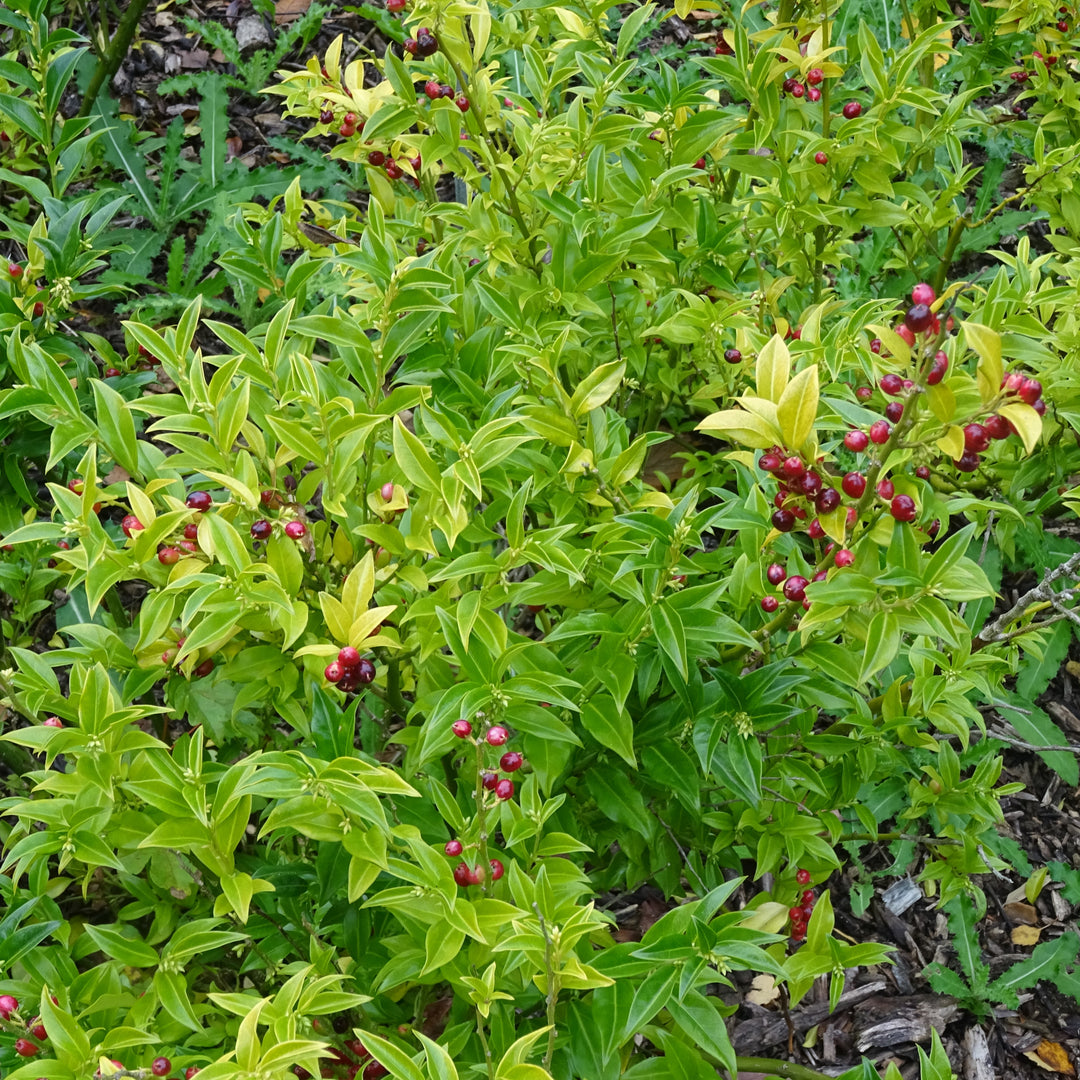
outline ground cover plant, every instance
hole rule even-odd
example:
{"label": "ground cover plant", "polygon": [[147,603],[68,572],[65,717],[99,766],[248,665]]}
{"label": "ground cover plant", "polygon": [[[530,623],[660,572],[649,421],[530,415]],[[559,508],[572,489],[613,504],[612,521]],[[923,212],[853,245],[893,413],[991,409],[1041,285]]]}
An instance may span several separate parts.
{"label": "ground cover plant", "polygon": [[[1076,869],[1016,842],[1002,806],[1024,786],[1003,776],[1009,752],[1026,750],[1067,800],[1080,781],[1071,727],[1042,708],[1076,636],[1079,208],[1073,11],[1033,0],[948,8],[923,0],[882,12],[855,1],[731,5],[394,0],[355,12],[368,37],[315,29],[321,9],[247,67],[232,28],[206,33],[238,70],[191,80],[192,113],[147,139],[103,88],[82,120],[60,100],[93,77],[89,52],[46,0],[16,0],[0,14],[4,266],[0,266],[0,589],[0,844],[0,1074],[20,1080],[112,1077],[557,1080],[751,1075],[850,1079],[910,1075],[861,1027],[840,1055],[817,1044],[799,1007],[847,1008],[898,955],[866,914],[897,883],[940,919],[942,944],[908,980],[952,1003],[946,1020],[904,1030],[922,1080],[952,1077],[947,1021],[990,1022],[1049,984],[1079,1009]],[[283,65],[263,94],[297,135],[287,173],[231,160],[226,93],[241,95],[268,56]],[[786,1026],[775,1057],[753,1052],[739,1031],[750,983]],[[1043,925],[987,960],[977,935],[1001,911]],[[1050,1030],[1033,1051],[1045,1063],[1066,1052]],[[622,922],[646,888],[653,915]]]}

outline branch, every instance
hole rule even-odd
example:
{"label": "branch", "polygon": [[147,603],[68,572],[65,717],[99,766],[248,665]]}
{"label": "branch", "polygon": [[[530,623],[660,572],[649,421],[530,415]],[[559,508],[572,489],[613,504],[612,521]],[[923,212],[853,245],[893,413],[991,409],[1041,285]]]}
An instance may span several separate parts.
{"label": "branch", "polygon": [[[1017,634],[1006,631],[1008,626],[1023,617],[1030,607],[1036,604],[1047,604],[1059,611],[1059,617],[1072,618],[1075,613],[1061,607],[1062,597],[1051,586],[1064,577],[1076,577],[1080,572],[1080,553],[1076,553],[1059,566],[1046,572],[1041,583],[1022,595],[1009,610],[985,626],[972,643],[972,652],[977,651],[987,645],[1005,641]],[[1026,629],[1040,629],[1043,624],[1038,624]],[[1073,597],[1070,591],[1066,598]]]}

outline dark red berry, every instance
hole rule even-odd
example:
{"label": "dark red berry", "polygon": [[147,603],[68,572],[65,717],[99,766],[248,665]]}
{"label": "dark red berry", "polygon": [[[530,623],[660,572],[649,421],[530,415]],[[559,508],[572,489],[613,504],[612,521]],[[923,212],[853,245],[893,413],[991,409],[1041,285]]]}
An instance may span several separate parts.
{"label": "dark red berry", "polygon": [[500,725],[494,725],[486,732],[485,739],[490,746],[500,746],[506,743],[509,737],[509,734],[506,728]]}
{"label": "dark red berry", "polygon": [[974,422],[966,425],[963,430],[965,450],[980,453],[987,449],[991,441],[991,436],[983,425]]}
{"label": "dark red berry", "polygon": [[895,492],[894,483],[888,479],[881,479],[876,486],[876,494],[882,499],[887,501],[892,499]]}
{"label": "dark red berry", "polygon": [[[33,312],[33,318],[39,318],[43,316],[45,308],[44,304],[40,301],[34,303]],[[36,1047],[34,1052],[37,1052]]]}
{"label": "dark red berry", "polygon": [[926,304],[913,304],[906,313],[904,319],[904,325],[914,333],[923,332],[931,326],[933,319],[933,314]]}
{"label": "dark red berry", "polygon": [[40,1052],[40,1048],[28,1039],[24,1038],[20,1038],[15,1041],[14,1046],[15,1053],[20,1056],[27,1057],[31,1057],[36,1055]]}
{"label": "dark red berry", "polygon": [[427,27],[421,27],[418,32],[416,37],[417,45],[417,53],[422,57],[430,56],[438,50],[438,42],[436,38]]}
{"label": "dark red berry", "polygon": [[376,673],[375,667],[371,660],[366,658],[362,658],[354,669],[357,682],[363,685],[369,684],[374,680]]}
{"label": "dark red berry", "polygon": [[499,779],[496,773],[489,771],[484,771],[481,777],[482,785],[486,790],[493,791]]}
{"label": "dark red berry", "polygon": [[466,112],[469,108],[469,99],[464,95],[460,95],[455,98],[455,103],[461,112]]}
{"label": "dark red berry", "polygon": [[849,472],[842,478],[842,487],[844,494],[851,498],[857,499],[862,497],[866,487],[866,479],[861,473],[855,472]]}
{"label": "dark red berry", "polygon": [[416,38],[408,37],[403,43],[403,51],[412,55],[416,55],[419,50],[419,44]]}
{"label": "dark red berry", "polygon": [[735,348],[730,348],[725,350],[724,355],[724,360],[728,363],[733,365],[741,362],[742,358],[741,351]]}
{"label": "dark red berry", "polygon": [[512,780],[503,778],[497,781],[494,790],[497,798],[501,800],[509,800],[514,795],[514,784]]}
{"label": "dark red berry", "polygon": [[1045,401],[1040,397],[1033,402],[1031,406],[1037,414],[1041,417],[1045,415],[1047,408]]}
{"label": "dark red berry", "polygon": [[915,473],[916,477],[922,480],[930,480],[931,472],[928,466],[922,465],[915,468]]}
{"label": "dark red berry", "polygon": [[861,452],[865,450],[870,440],[864,431],[856,429],[846,433],[843,440],[846,448],[854,452]]}
{"label": "dark red berry", "polygon": [[372,150],[367,157],[367,163],[374,167],[379,168],[384,167],[386,160],[386,156],[384,152],[377,150]]}
{"label": "dark red berry", "polygon": [[788,914],[791,921],[796,924],[800,924],[805,923],[806,919],[802,906],[796,906],[789,909]]}
{"label": "dark red berry", "polygon": [[882,376],[879,381],[879,385],[884,394],[891,396],[896,396],[901,392],[903,385],[903,381],[900,375],[889,373]]}
{"label": "dark red berry", "polygon": [[165,1077],[171,1070],[171,1062],[169,1058],[165,1057],[156,1057],[151,1064],[151,1071],[154,1076],[159,1077]]}
{"label": "dark red berry", "polygon": [[806,89],[804,85],[797,83],[791,88],[791,94],[795,99],[800,99],[805,95]]}
{"label": "dark red berry", "polygon": [[962,472],[973,472],[978,469],[980,462],[979,454],[972,451],[965,450],[959,459],[955,460],[954,464],[957,469]]}
{"label": "dark red berry", "polygon": [[815,163],[819,165],[826,165],[829,161],[827,154],[822,151],[817,151],[814,156]]}
{"label": "dark red berry", "polygon": [[338,652],[337,662],[344,668],[355,668],[360,662],[361,656],[358,650],[351,646],[345,646]]}
{"label": "dark red berry", "polygon": [[901,494],[895,496],[892,500],[890,506],[890,512],[895,519],[900,522],[910,522],[914,520],[917,515],[917,509],[914,499],[907,495]]}
{"label": "dark red berry", "polygon": [[179,561],[180,557],[180,553],[178,549],[174,547],[168,546],[160,549],[158,553],[158,559],[161,564],[167,566],[173,565]]}
{"label": "dark red berry", "polygon": [[838,509],[842,501],[842,497],[839,491],[833,488],[829,487],[820,492],[815,501],[815,507],[819,514],[828,514]]}
{"label": "dark red berry", "polygon": [[500,880],[504,874],[504,867],[501,861],[495,857],[489,860],[491,872],[491,880],[496,881]]}
{"label": "dark red berry", "polygon": [[799,457],[792,455],[784,460],[782,466],[783,474],[790,479],[794,479],[801,476],[805,473],[806,469],[805,465]]}
{"label": "dark red berry", "polygon": [[808,498],[814,498],[822,489],[823,484],[820,475],[813,470],[809,470],[801,476],[797,478],[793,485],[797,491]]}
{"label": "dark red berry", "polygon": [[789,532],[794,528],[796,521],[796,516],[792,511],[785,509],[778,509],[771,515],[771,522],[773,527],[778,531],[784,533]]}
{"label": "dark red berry", "polygon": [[811,522],[807,530],[807,534],[811,539],[818,540],[823,539],[826,535],[819,519],[815,517]]}
{"label": "dark red berry", "polygon": [[272,535],[272,527],[269,521],[264,519],[260,519],[251,524],[250,533],[253,538],[257,540],[266,540]]}
{"label": "dark red berry", "polygon": [[472,731],[472,725],[468,720],[460,719],[452,724],[451,730],[456,737],[464,739],[471,735]]}
{"label": "dark red berry", "polygon": [[818,86],[824,79],[824,72],[819,68],[811,68],[806,75],[806,82],[811,86]]}
{"label": "dark red berry", "polygon": [[1002,440],[1007,438],[1011,433],[1009,423],[1004,418],[997,414],[993,414],[985,420],[983,426],[992,439],[997,440]]}
{"label": "dark red berry", "polygon": [[186,500],[186,504],[189,508],[200,512],[204,512],[210,509],[213,504],[212,496],[206,491],[198,490],[190,493]]}
{"label": "dark red berry", "polygon": [[453,876],[456,884],[463,887],[469,885],[469,878],[470,870],[466,863],[460,863],[453,868]]}
{"label": "dark red berry", "polygon": [[341,681],[345,673],[343,666],[337,661],[332,661],[324,670],[324,676],[326,680],[332,684],[336,684]]}
{"label": "dark red berry", "polygon": [[776,597],[767,595],[761,598],[760,605],[765,613],[772,614],[779,608],[779,602]]}
{"label": "dark red berry", "polygon": [[860,103],[852,101],[847,103],[843,106],[842,113],[845,119],[851,119],[856,118],[861,115],[862,107]]}
{"label": "dark red berry", "polygon": [[198,1067],[194,1066],[190,1066],[185,1069],[184,1076],[186,1080],[192,1080],[192,1077],[200,1071]]}
{"label": "dark red berry", "polygon": [[1018,390],[1018,395],[1023,402],[1032,405],[1042,396],[1043,387],[1038,379],[1028,378],[1023,381]]}
{"label": "dark red berry", "polygon": [[834,555],[834,563],[839,568],[843,568],[851,565],[854,560],[854,553],[848,549],[838,549]]}
{"label": "dark red berry", "polygon": [[455,857],[460,856],[463,850],[463,846],[460,840],[452,839],[445,844],[444,849],[444,854],[450,857]]}
{"label": "dark red berry", "polygon": [[800,575],[793,575],[784,582],[782,591],[785,598],[789,601],[802,601],[805,597],[805,589],[809,583],[807,579]]}
{"label": "dark red berry", "polygon": [[771,585],[776,586],[783,582],[786,577],[786,570],[784,566],[777,563],[773,563],[768,566],[766,572],[766,578]]}
{"label": "dark red berry", "polygon": [[869,347],[871,352],[875,354],[881,354],[882,342],[878,337],[871,340]]}
{"label": "dark red berry", "polygon": [[759,458],[758,463],[759,467],[764,471],[772,473],[776,473],[780,471],[783,463],[779,455],[770,452],[764,454]]}
{"label": "dark red berry", "polygon": [[405,175],[403,169],[398,165],[394,159],[391,158],[386,161],[385,169],[387,177],[392,180],[400,179]]}
{"label": "dark red berry", "polygon": [[514,772],[520,769],[524,763],[524,759],[522,755],[515,751],[508,751],[501,756],[500,761],[500,767],[503,772]]}
{"label": "dark red berry", "polygon": [[386,1067],[377,1061],[372,1060],[365,1068],[362,1080],[379,1080],[390,1075]]}
{"label": "dark red berry", "polygon": [[121,528],[125,536],[130,538],[134,532],[142,530],[144,526],[135,515],[128,514],[121,520]]}
{"label": "dark red berry", "polygon": [[797,883],[803,887],[811,883],[811,876],[810,872],[804,869],[797,869],[795,877]]}
{"label": "dark red berry", "polygon": [[887,442],[891,433],[890,425],[886,421],[882,420],[872,424],[869,430],[869,437],[872,442],[878,445],[881,445]]}
{"label": "dark red berry", "polygon": [[884,412],[886,419],[892,423],[897,423],[902,417],[904,410],[904,405],[899,402],[891,402],[886,405]]}
{"label": "dark red berry", "polygon": [[335,118],[334,113],[332,109],[327,108],[320,111],[319,122],[328,125],[333,123]]}

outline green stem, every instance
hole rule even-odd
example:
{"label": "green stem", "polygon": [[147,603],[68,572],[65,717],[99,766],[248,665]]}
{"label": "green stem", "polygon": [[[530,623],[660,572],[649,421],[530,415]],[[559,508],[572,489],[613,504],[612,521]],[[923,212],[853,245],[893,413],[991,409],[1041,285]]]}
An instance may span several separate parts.
{"label": "green stem", "polygon": [[957,247],[970,221],[963,215],[958,218],[951,228],[949,234],[945,250],[935,275],[933,284],[936,292],[940,293],[943,289]]}
{"label": "green stem", "polygon": [[830,1078],[825,1074],[801,1065],[774,1059],[759,1057],[745,1057],[737,1056],[735,1060],[738,1072],[756,1072],[786,1078],[790,1080],[830,1080]]}
{"label": "green stem", "polygon": [[486,895],[488,891],[489,878],[491,869],[487,843],[488,837],[486,826],[486,809],[484,800],[483,775],[483,749],[484,741],[477,737],[474,741],[476,768],[475,795],[478,827],[479,866],[483,873],[480,883],[482,892]]}
{"label": "green stem", "polygon": [[555,968],[552,940],[537,903],[533,902],[532,906],[538,920],[545,943],[545,972],[547,984],[546,1003],[546,1020],[549,1027],[546,1051],[542,1063],[543,1069],[549,1071],[555,1047],[556,1037],[556,1011],[560,987]]}
{"label": "green stem", "polygon": [[129,0],[129,4],[117,27],[116,33],[104,58],[98,61],[85,94],[78,116],[83,118],[88,116],[101,89],[110,82],[128,52],[140,19],[149,0]]}
{"label": "green stem", "polygon": [[493,1058],[484,1028],[484,1020],[480,1012],[479,1008],[477,1008],[477,1029],[483,1051],[489,1080],[495,1080],[495,1074]]}

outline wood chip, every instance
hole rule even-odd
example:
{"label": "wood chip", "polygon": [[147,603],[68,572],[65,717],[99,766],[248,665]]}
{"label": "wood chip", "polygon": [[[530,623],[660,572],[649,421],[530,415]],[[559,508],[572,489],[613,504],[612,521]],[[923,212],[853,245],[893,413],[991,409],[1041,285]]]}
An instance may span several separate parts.
{"label": "wood chip", "polygon": [[997,1080],[985,1034],[979,1026],[973,1026],[966,1031],[962,1044],[964,1052],[963,1074],[964,1080]]}
{"label": "wood chip", "polygon": [[891,1047],[912,1042],[927,1043],[935,1030],[940,1034],[959,1011],[955,1001],[941,995],[925,994],[903,998],[877,996],[861,1003],[852,1010],[857,1048],[864,1053],[872,1047]]}
{"label": "wood chip", "polygon": [[1022,902],[1006,903],[1003,907],[1004,914],[1010,923],[1031,926],[1036,926],[1039,922],[1038,913],[1032,905]]}
{"label": "wood chip", "polygon": [[310,6],[312,0],[277,0],[275,7],[275,21],[279,24],[289,23],[305,14]]}
{"label": "wood chip", "polygon": [[891,913],[896,916],[900,916],[922,898],[923,894],[921,888],[908,878],[903,878],[890,885],[882,894],[882,901]]}

